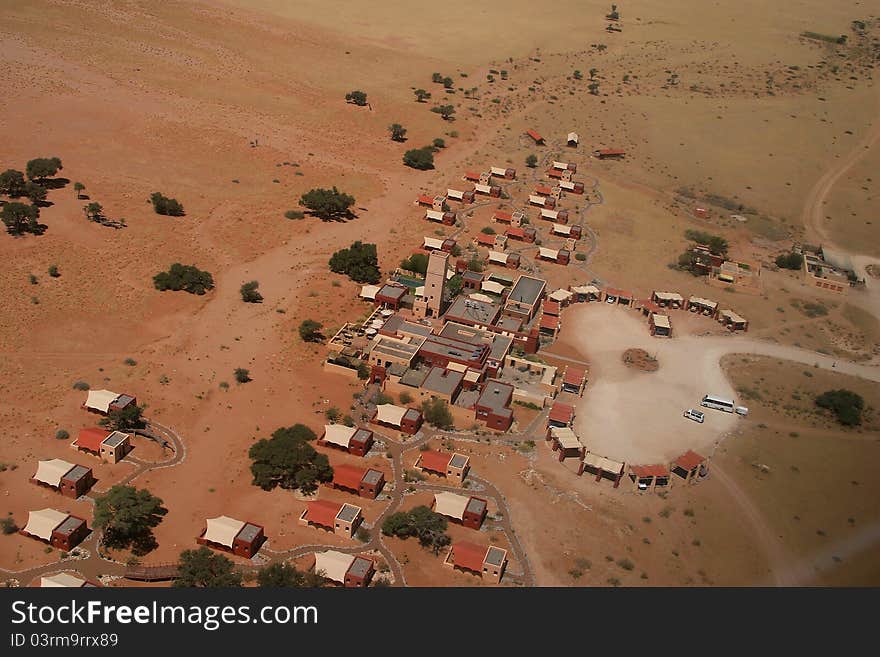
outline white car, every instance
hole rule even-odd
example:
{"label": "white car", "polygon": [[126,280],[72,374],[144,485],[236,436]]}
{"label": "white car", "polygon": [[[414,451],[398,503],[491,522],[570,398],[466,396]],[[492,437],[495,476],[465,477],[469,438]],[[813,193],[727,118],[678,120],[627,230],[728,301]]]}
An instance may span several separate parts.
{"label": "white car", "polygon": [[611,304],[617,303],[616,302],[616,298],[614,297],[606,297],[606,303]]}
{"label": "white car", "polygon": [[704,423],[704,413],[693,409],[687,409],[683,414],[684,417],[699,423]]}

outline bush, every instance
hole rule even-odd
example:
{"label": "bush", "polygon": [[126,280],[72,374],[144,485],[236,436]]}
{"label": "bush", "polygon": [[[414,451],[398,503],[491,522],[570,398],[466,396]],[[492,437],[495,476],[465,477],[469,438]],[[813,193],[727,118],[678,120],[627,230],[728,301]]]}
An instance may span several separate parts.
{"label": "bush", "polygon": [[411,149],[406,152],[403,157],[403,163],[409,167],[420,170],[428,170],[434,168],[434,162],[433,153],[430,148],[422,148],[418,149]]}
{"label": "bush", "polygon": [[61,276],[60,272],[59,271],[58,266],[53,264],[49,266],[48,270],[47,270],[50,277],[56,278]]}
{"label": "bush", "polygon": [[234,375],[235,379],[239,384],[243,384],[252,381],[249,375],[249,370],[244,368],[236,368],[234,371]]}
{"label": "bush", "polygon": [[11,535],[16,533],[19,529],[13,517],[12,516],[8,516],[0,520],[0,531],[5,535]]}
{"label": "bush", "polygon": [[435,138],[432,143],[433,146],[438,149],[441,149],[446,147],[445,140],[441,138]]}
{"label": "bush", "polygon": [[182,290],[192,294],[202,295],[214,287],[213,277],[209,272],[200,270],[194,266],[173,263],[167,272],[161,272],[153,277],[153,281],[157,290],[164,291],[169,290],[178,291]]}
{"label": "bush", "polygon": [[309,319],[307,319],[302,321],[298,329],[300,337],[304,342],[321,342],[324,337],[321,331],[323,325],[319,322]]}
{"label": "bush", "polygon": [[132,367],[137,365],[137,361],[130,357],[126,359],[122,362],[126,365]]}
{"label": "bush", "polygon": [[454,427],[454,422],[452,414],[444,400],[437,398],[429,400],[422,403],[422,412],[427,422],[440,429],[447,430]]}
{"label": "bush", "polygon": [[405,136],[408,130],[398,123],[394,123],[388,127],[391,137],[393,141],[401,142],[405,140]]}
{"label": "bush", "polygon": [[725,238],[702,231],[689,229],[684,232],[686,238],[697,243],[707,245],[712,253],[716,255],[726,255],[728,248],[728,244]]}
{"label": "bush", "polygon": [[317,216],[325,220],[332,220],[347,217],[351,214],[349,209],[355,202],[355,197],[340,191],[334,186],[330,189],[314,188],[301,196],[300,203],[311,211]]}
{"label": "bush", "polygon": [[54,175],[63,168],[60,158],[55,157],[49,158],[36,158],[27,162],[26,167],[26,175],[29,180],[41,180]]}
{"label": "bush", "polygon": [[380,272],[378,266],[378,259],[375,244],[363,243],[357,240],[348,248],[335,252],[329,261],[329,266],[332,272],[345,274],[351,279],[359,283],[377,283],[380,279]]}
{"label": "bush", "polygon": [[399,395],[399,400],[402,405],[407,405],[412,403],[413,399],[412,395],[406,391],[402,391]]}
{"label": "bush", "polygon": [[284,217],[290,220],[299,220],[304,218],[305,214],[304,212],[296,210],[289,210],[284,213]]}
{"label": "bush", "polygon": [[824,392],[815,399],[816,406],[832,411],[835,415],[839,423],[845,426],[857,426],[861,424],[861,415],[864,408],[864,399],[858,394],[845,389],[838,389]]}
{"label": "bush", "polygon": [[346,93],[345,98],[347,102],[352,103],[358,106],[367,106],[367,93],[357,90]]}
{"label": "bush", "polygon": [[575,259],[579,261],[586,261],[587,257],[586,253],[580,252],[576,252],[575,255]]}
{"label": "bush", "polygon": [[243,301],[247,303],[261,303],[263,299],[262,295],[258,292],[259,282],[255,280],[243,284],[240,289],[240,293]]}
{"label": "bush", "polygon": [[495,235],[496,231],[491,227],[490,226],[486,226],[481,229],[481,233],[488,235]]}
{"label": "bush", "polygon": [[406,259],[401,261],[400,266],[402,269],[424,275],[426,274],[428,265],[429,258],[426,254],[416,253]]}
{"label": "bush", "polygon": [[803,257],[800,253],[791,252],[779,255],[775,260],[776,265],[781,268],[793,270],[801,270],[803,263]]}
{"label": "bush", "polygon": [[436,106],[430,110],[434,113],[440,114],[444,120],[449,120],[455,113],[455,109],[453,105],[442,105]]}
{"label": "bush", "polygon": [[74,383],[72,387],[77,390],[86,391],[90,390],[90,386],[86,381],[79,380]]}
{"label": "bush", "polygon": [[435,555],[444,547],[450,544],[450,539],[446,532],[448,524],[446,518],[421,504],[407,512],[397,512],[387,517],[383,523],[381,530],[385,536],[395,536],[404,540],[410,537],[417,537],[421,546],[431,548]]}
{"label": "bush", "polygon": [[531,154],[526,157],[525,162],[526,166],[530,168],[536,168],[538,161],[537,155]]}
{"label": "bush", "polygon": [[68,431],[64,429],[58,429],[55,434],[55,438],[59,440],[66,440],[70,438],[70,435]]}
{"label": "bush", "polygon": [[150,200],[156,213],[160,215],[175,216],[183,216],[185,213],[182,205],[176,199],[167,197],[157,191],[150,195]]}

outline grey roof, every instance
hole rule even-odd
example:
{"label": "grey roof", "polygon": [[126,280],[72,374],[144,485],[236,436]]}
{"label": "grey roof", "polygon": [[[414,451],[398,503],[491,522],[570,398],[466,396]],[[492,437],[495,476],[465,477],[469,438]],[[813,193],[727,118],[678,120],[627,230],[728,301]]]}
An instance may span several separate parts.
{"label": "grey roof", "polygon": [[381,337],[372,349],[371,354],[375,353],[395,358],[407,360],[411,360],[418,351],[419,345],[403,343],[395,339]]}
{"label": "grey roof", "polygon": [[506,551],[500,548],[493,546],[489,546],[484,562],[490,565],[500,567],[503,563],[506,556]]}
{"label": "grey roof", "polygon": [[468,502],[465,509],[466,512],[477,514],[482,514],[487,506],[486,501],[480,498],[471,497]]}
{"label": "grey roof", "polygon": [[374,485],[378,483],[383,477],[383,472],[373,469],[368,469],[363,478],[361,482]]}
{"label": "grey roof", "polygon": [[483,275],[480,273],[467,270],[462,275],[462,279],[471,281],[480,282],[483,280]]}
{"label": "grey roof", "polygon": [[115,448],[123,442],[128,439],[128,435],[117,431],[115,431],[108,436],[102,443],[102,445],[106,445],[112,448]]}
{"label": "grey roof", "polygon": [[450,467],[454,467],[458,469],[462,468],[466,465],[468,461],[468,457],[457,453],[455,453],[450,460],[449,465]]}
{"label": "grey roof", "polygon": [[235,538],[251,543],[254,540],[260,532],[261,528],[251,523],[246,523],[239,532]]}
{"label": "grey roof", "polygon": [[398,299],[402,298],[407,292],[407,288],[403,287],[394,286],[386,284],[377,292],[377,296],[384,296],[389,298]]}
{"label": "grey roof", "polygon": [[487,382],[477,402],[478,406],[488,407],[494,412],[501,414],[506,410],[509,411],[506,404],[510,401],[513,390],[513,386],[493,380]]}
{"label": "grey roof", "polygon": [[546,283],[544,280],[531,277],[522,274],[517,280],[512,289],[508,297],[508,301],[514,301],[523,303],[532,306],[537,302],[542,292],[546,288]]}
{"label": "grey roof", "polygon": [[80,479],[86,475],[91,472],[91,469],[81,465],[76,465],[68,471],[62,478],[64,480],[76,481]]}
{"label": "grey roof", "polygon": [[464,378],[464,373],[448,370],[438,367],[433,367],[423,382],[421,387],[429,391],[444,395],[451,395],[456,391],[461,384]]}
{"label": "grey roof", "polygon": [[424,369],[418,369],[415,368],[411,369],[407,369],[400,379],[400,384],[417,388],[421,386],[427,376]]}
{"label": "grey roof", "polygon": [[415,421],[421,418],[421,413],[416,409],[408,408],[403,417],[405,419]]}
{"label": "grey roof", "polygon": [[491,343],[490,358],[498,360],[502,359],[510,350],[513,341],[512,337],[503,336],[499,335],[495,335]]}
{"label": "grey roof", "polygon": [[357,516],[360,511],[359,507],[358,507],[345,503],[337,515],[337,518],[346,522],[352,522]]}
{"label": "grey roof", "polygon": [[125,394],[120,394],[117,398],[113,403],[113,406],[124,407],[133,402],[134,402],[135,398],[129,395]]}
{"label": "grey roof", "polygon": [[382,327],[382,331],[395,333],[399,332],[404,333],[409,333],[426,337],[432,333],[430,327],[420,324],[408,321],[399,315],[395,314],[390,317]]}
{"label": "grey roof", "polygon": [[373,561],[361,556],[357,556],[352,562],[347,572],[352,575],[363,578],[373,567]]}
{"label": "grey roof", "polygon": [[488,325],[492,323],[497,316],[499,311],[499,305],[492,303],[488,303],[459,296],[446,313],[446,318],[465,319],[478,323]]}
{"label": "grey roof", "polygon": [[63,534],[68,535],[70,534],[86,522],[84,520],[69,515],[54,531]]}
{"label": "grey roof", "polygon": [[373,432],[366,429],[360,428],[351,436],[350,442],[360,443],[364,443],[368,441],[373,434]]}
{"label": "grey roof", "polygon": [[471,344],[467,343],[463,343],[457,340],[436,336],[426,340],[421,346],[420,351],[433,354],[437,354],[449,358],[463,360],[468,362],[475,361],[482,362],[488,350],[485,343]]}
{"label": "grey roof", "polygon": [[502,317],[495,325],[502,330],[513,332],[518,332],[522,327],[522,320],[514,317]]}

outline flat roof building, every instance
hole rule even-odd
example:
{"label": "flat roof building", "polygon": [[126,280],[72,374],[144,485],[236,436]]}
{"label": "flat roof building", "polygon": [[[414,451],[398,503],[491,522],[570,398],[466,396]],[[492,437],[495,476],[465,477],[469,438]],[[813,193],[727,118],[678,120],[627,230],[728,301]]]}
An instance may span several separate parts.
{"label": "flat roof building", "polygon": [[321,500],[306,502],[306,508],[301,515],[299,520],[302,525],[319,527],[340,536],[353,537],[363,519],[361,508],[347,503],[343,504]]}
{"label": "flat roof building", "polygon": [[465,541],[453,543],[444,561],[444,565],[466,571],[497,582],[501,580],[507,565],[507,550],[491,545],[486,547]]}
{"label": "flat roof building", "polygon": [[422,423],[422,413],[416,409],[402,407],[391,404],[382,404],[377,406],[376,412],[371,420],[373,423],[396,429],[406,434],[411,435],[417,433]]}
{"label": "flat roof building", "polygon": [[513,423],[513,413],[509,406],[512,400],[514,390],[513,386],[494,380],[488,380],[475,405],[475,415],[476,419],[484,421],[488,427],[501,431],[507,431]]}
{"label": "flat roof building", "polygon": [[385,483],[385,477],[381,471],[371,468],[363,468],[345,464],[333,465],[333,478],[330,484],[335,488],[345,490],[369,499],[375,499],[381,491]]}
{"label": "flat roof building", "polygon": [[47,543],[59,550],[70,551],[80,543],[88,535],[89,531],[85,520],[71,514],[48,508],[29,512],[27,524],[20,532],[21,534]]}
{"label": "flat roof building", "polygon": [[56,490],[66,497],[75,498],[85,494],[94,485],[95,481],[91,468],[74,464],[58,459],[38,461],[37,471],[29,482],[47,486]]}
{"label": "flat roof building", "polygon": [[328,579],[351,588],[368,586],[375,571],[374,561],[367,557],[359,555],[352,555],[333,550],[315,553],[315,560],[314,569],[316,573],[320,572]]}
{"label": "flat roof building", "polygon": [[504,314],[525,318],[527,322],[534,317],[547,289],[547,282],[542,279],[522,274],[516,279],[504,305]]}
{"label": "flat roof building", "polygon": [[455,480],[460,483],[464,480],[469,470],[469,457],[458,453],[446,453],[429,450],[420,452],[414,467],[424,472],[427,472]]}
{"label": "flat roof building", "polygon": [[368,453],[374,442],[374,436],[372,431],[357,427],[349,427],[338,424],[325,424],[324,433],[321,438],[317,441],[319,445],[326,445],[342,449],[358,456],[364,456]]}
{"label": "flat roof building", "polygon": [[443,491],[435,493],[432,507],[435,512],[469,528],[479,530],[487,514],[487,500],[472,496],[464,496],[449,492]]}

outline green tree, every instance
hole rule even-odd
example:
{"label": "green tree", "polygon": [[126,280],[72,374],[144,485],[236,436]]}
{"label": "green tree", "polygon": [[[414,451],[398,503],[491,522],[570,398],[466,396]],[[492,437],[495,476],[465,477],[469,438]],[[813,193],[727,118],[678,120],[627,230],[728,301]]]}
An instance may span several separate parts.
{"label": "green tree", "polygon": [[263,296],[258,292],[259,282],[255,280],[243,284],[240,289],[240,293],[243,301],[247,303],[261,303],[263,300]]}
{"label": "green tree", "polygon": [[335,252],[329,261],[329,266],[332,272],[345,274],[354,281],[360,283],[377,283],[380,279],[380,272],[378,266],[378,258],[375,244],[363,243],[357,240],[349,247]]}
{"label": "green tree", "polygon": [[712,253],[718,255],[726,255],[728,251],[728,244],[727,240],[719,236],[713,236],[708,240],[708,245]]}
{"label": "green tree", "polygon": [[434,169],[434,162],[433,153],[430,148],[420,148],[407,150],[403,157],[403,163],[409,167],[420,170]]}
{"label": "green tree", "polygon": [[252,445],[248,453],[252,461],[251,470],[253,477],[253,484],[265,490],[273,490],[276,486],[288,490],[298,489],[307,494],[317,489],[318,483],[332,480],[333,472],[326,455],[318,453],[308,442],[316,439],[315,433],[305,425],[297,424],[291,427],[277,429],[269,439],[263,439]]}
{"label": "green tree", "polygon": [[346,93],[345,98],[347,102],[352,103],[358,106],[367,106],[367,93],[357,90]]}
{"label": "green tree", "polygon": [[325,220],[339,219],[350,215],[350,208],[355,202],[356,198],[338,190],[335,186],[331,189],[315,188],[302,195],[299,202],[317,216]]}
{"label": "green tree", "polygon": [[538,160],[537,156],[534,154],[530,154],[526,157],[525,162],[526,166],[530,168],[534,168],[537,166]]}
{"label": "green tree", "polygon": [[387,536],[394,536],[404,539],[411,537],[416,537],[422,546],[430,549],[436,554],[451,542],[446,532],[448,524],[446,518],[421,504],[406,512],[397,512],[387,517],[382,526],[382,533]]}
{"label": "green tree", "polygon": [[143,418],[143,413],[144,407],[134,404],[129,404],[122,408],[109,411],[107,415],[100,420],[99,424],[111,430],[115,430],[123,432],[130,432],[144,428],[146,424]]}
{"label": "green tree", "polygon": [[448,76],[443,78],[442,83],[445,89],[452,89],[454,85],[454,81],[450,76],[449,78]]}
{"label": "green tree", "polygon": [[325,585],[326,581],[319,573],[313,571],[301,572],[294,566],[290,564],[276,562],[260,569],[257,575],[257,582],[260,587],[271,588],[317,588]]}
{"label": "green tree", "polygon": [[583,77],[582,71],[578,70],[574,70],[573,74],[573,78],[577,80],[581,80]]}
{"label": "green tree", "polygon": [[234,377],[237,383],[242,384],[252,381],[248,369],[244,368],[236,368],[234,371]]}
{"label": "green tree", "polygon": [[405,140],[405,136],[407,131],[401,124],[397,123],[392,123],[388,128],[391,135],[391,139],[394,141],[401,142]]}
{"label": "green tree", "polygon": [[17,198],[25,195],[25,178],[22,172],[12,169],[8,169],[0,174],[0,193],[9,196],[13,198]]}
{"label": "green tree", "polygon": [[437,149],[442,149],[446,147],[446,144],[444,139],[440,138],[435,138],[432,142],[433,147]]}
{"label": "green tree", "polygon": [[416,89],[414,92],[417,102],[424,102],[431,97],[431,93],[423,89]]}
{"label": "green tree", "polygon": [[832,411],[835,415],[838,422],[845,426],[857,426],[861,424],[861,416],[864,409],[864,399],[858,394],[846,389],[827,390],[815,399],[816,406]]}
{"label": "green tree", "polygon": [[41,181],[48,177],[53,176],[63,168],[60,158],[55,157],[49,158],[36,158],[27,162],[26,169],[26,175],[29,180],[34,180]]}
{"label": "green tree", "polygon": [[436,106],[431,109],[432,112],[440,114],[444,120],[450,120],[455,113],[455,109],[453,105],[447,105],[442,105]]}
{"label": "green tree", "polygon": [[486,226],[482,228],[481,229],[481,233],[489,235],[495,235],[496,233],[495,229],[490,226]]}
{"label": "green tree", "polygon": [[298,329],[300,337],[304,342],[321,342],[324,338],[324,337],[321,331],[323,324],[311,319],[307,319],[302,321]]}
{"label": "green tree", "polygon": [[164,291],[168,290],[177,291],[185,291],[192,294],[201,295],[214,288],[213,276],[208,272],[200,270],[194,266],[175,263],[165,272],[160,272],[153,277],[154,285],[157,290]]}
{"label": "green tree", "polygon": [[167,197],[159,192],[155,192],[150,195],[150,200],[156,213],[160,215],[173,216],[183,216],[185,213],[182,204],[176,199]]}
{"label": "green tree", "polygon": [[426,421],[438,428],[444,430],[448,430],[454,428],[454,422],[452,414],[445,400],[437,398],[433,398],[422,403],[422,412]]}
{"label": "green tree", "polygon": [[591,68],[589,71],[590,80],[594,80],[599,70],[595,68]]}
{"label": "green tree", "polygon": [[599,91],[599,85],[597,82],[593,82],[588,85],[589,92],[593,95],[598,95]]}
{"label": "green tree", "polygon": [[456,275],[448,280],[447,285],[447,289],[451,298],[459,295],[463,287],[463,280],[460,275]]}
{"label": "green tree", "polygon": [[57,265],[54,264],[49,266],[48,270],[47,270],[50,277],[57,278],[61,276],[59,269]]}
{"label": "green tree", "polygon": [[74,186],[75,195],[77,199],[81,199],[82,193],[86,188],[84,184],[80,182],[75,182],[73,188]]}
{"label": "green tree", "polygon": [[427,271],[429,256],[419,253],[415,253],[408,258],[401,261],[400,266],[402,269],[420,274],[425,275]]}
{"label": "green tree", "polygon": [[31,202],[31,203],[36,205],[45,201],[48,193],[45,187],[33,181],[28,181],[25,185],[25,195]]}
{"label": "green tree", "polygon": [[97,202],[90,202],[83,208],[86,218],[90,220],[90,221],[99,222],[104,218],[102,205]]}
{"label": "green tree", "polygon": [[204,546],[203,546],[195,550],[185,550],[180,554],[179,562],[178,575],[173,584],[176,588],[222,588],[239,587],[242,583],[241,574],[236,571],[233,563],[226,555],[219,554]]}
{"label": "green tree", "polygon": [[25,233],[40,234],[44,231],[38,220],[39,216],[39,207],[18,202],[6,202],[0,210],[0,219],[6,227],[8,233],[14,235],[20,235]]}
{"label": "green tree", "polygon": [[470,271],[478,272],[478,273],[483,271],[485,267],[484,262],[480,259],[478,255],[475,255],[468,261],[467,266]]}
{"label": "green tree", "polygon": [[778,256],[775,260],[776,265],[781,268],[796,270],[801,270],[803,263],[803,257],[801,253],[789,252]]}
{"label": "green tree", "polygon": [[442,83],[444,79],[443,75],[440,73],[436,72],[432,74],[432,82],[437,83]]}
{"label": "green tree", "polygon": [[131,549],[135,555],[143,555],[158,547],[152,531],[161,521],[167,510],[163,506],[163,501],[145,489],[138,489],[132,486],[115,485],[106,493],[95,500],[94,526],[103,532],[103,543],[113,549]]}

